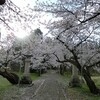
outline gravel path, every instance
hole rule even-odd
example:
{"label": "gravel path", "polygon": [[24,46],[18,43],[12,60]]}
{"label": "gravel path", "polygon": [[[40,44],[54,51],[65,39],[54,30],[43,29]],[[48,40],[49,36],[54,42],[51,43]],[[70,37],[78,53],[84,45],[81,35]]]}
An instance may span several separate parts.
{"label": "gravel path", "polygon": [[27,87],[23,87],[22,89],[22,87],[16,90],[19,90],[15,92],[14,90],[12,97],[10,93],[5,93],[7,94],[3,100],[69,100],[66,94],[67,94],[65,87],[60,80],[60,76],[54,72],[48,74],[44,74],[39,80],[34,81],[34,85]]}

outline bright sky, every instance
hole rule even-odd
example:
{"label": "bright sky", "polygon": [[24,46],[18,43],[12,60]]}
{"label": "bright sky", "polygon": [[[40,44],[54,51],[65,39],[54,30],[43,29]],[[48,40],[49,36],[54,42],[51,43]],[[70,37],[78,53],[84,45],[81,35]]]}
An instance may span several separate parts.
{"label": "bright sky", "polygon": [[32,7],[32,4],[34,6],[36,0],[10,0],[13,1],[14,4],[22,8],[27,6],[29,3]]}
{"label": "bright sky", "polygon": [[[30,31],[32,30],[27,29],[23,29],[20,27],[20,23],[14,22],[12,23],[14,24],[9,24],[12,28],[13,26],[16,27],[16,30],[13,30],[16,32],[13,32],[17,37],[22,38],[26,37],[29,33],[30,35]],[[30,7],[34,7],[35,3],[36,0],[12,0],[12,1],[16,6],[20,7],[20,9],[24,11],[24,7],[27,7],[25,6],[30,5]],[[35,19],[34,24],[31,25],[32,24],[30,24],[32,27],[33,30],[37,28],[40,28],[43,33],[46,34],[47,34],[48,31],[45,27],[45,26],[39,23],[37,19],[36,21]],[[45,16],[45,14],[44,14],[43,18],[40,19],[41,22],[44,23],[48,20],[52,18],[52,16],[48,15],[50,16]],[[1,29],[3,36],[6,36],[6,33],[8,33],[6,30],[6,28],[1,28]],[[49,1],[47,0],[40,0],[41,2],[44,1]],[[55,2],[55,0],[52,0],[50,1]]]}
{"label": "bright sky", "polygon": [[[29,3],[29,5],[34,6],[35,2],[35,0],[12,0],[14,4],[18,6],[19,7],[21,7],[19,8],[23,10],[25,6],[26,7]],[[21,29],[19,30],[14,34],[19,38],[24,38],[26,35],[27,37],[27,33],[28,34],[25,30]],[[37,25],[36,29],[38,27]]]}
{"label": "bright sky", "polygon": [[[37,0],[12,0],[14,3],[22,9],[28,5],[29,3],[30,7],[34,7],[35,3]],[[33,28],[32,26],[32,29],[40,28],[41,30],[44,34],[44,35],[47,34],[48,30],[49,29],[46,29],[44,25],[39,23],[36,19],[34,22],[34,26],[32,23]],[[39,20],[43,23],[45,23],[53,17],[51,15],[47,16],[46,14],[43,14],[43,17]],[[16,36],[20,38],[22,38],[26,36],[27,36],[27,32],[23,31],[25,30],[19,30],[21,31],[17,32]],[[39,0],[38,1],[42,2],[45,1],[43,2],[47,1],[50,2],[47,0]],[[52,0],[50,1],[54,2],[57,0]]]}

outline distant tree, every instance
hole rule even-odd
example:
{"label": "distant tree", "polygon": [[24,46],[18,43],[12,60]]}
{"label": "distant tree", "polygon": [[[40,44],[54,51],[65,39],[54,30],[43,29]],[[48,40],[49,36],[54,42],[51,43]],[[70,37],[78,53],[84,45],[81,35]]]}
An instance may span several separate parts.
{"label": "distant tree", "polygon": [[39,36],[42,35],[43,35],[43,34],[39,28],[38,28],[34,30],[34,33]]}

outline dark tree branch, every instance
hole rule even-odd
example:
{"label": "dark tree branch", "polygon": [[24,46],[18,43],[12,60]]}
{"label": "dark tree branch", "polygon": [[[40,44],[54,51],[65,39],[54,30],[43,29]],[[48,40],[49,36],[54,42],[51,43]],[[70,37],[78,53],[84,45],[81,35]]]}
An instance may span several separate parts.
{"label": "dark tree branch", "polygon": [[100,12],[96,13],[92,16],[82,21],[79,21],[80,23],[76,25],[69,27],[65,29],[61,32],[58,34],[61,34],[67,31],[68,30],[69,30],[82,24],[87,22],[88,21],[89,21],[95,18],[100,15]]}
{"label": "dark tree branch", "polygon": [[54,53],[53,54],[57,59],[57,61],[60,61],[59,57]]}
{"label": "dark tree branch", "polygon": [[90,33],[85,39],[81,40],[78,44],[74,46],[74,50],[75,49],[78,47],[89,38],[92,33]]}
{"label": "dark tree branch", "polygon": [[7,22],[3,19],[1,17],[0,19],[7,27],[13,31],[15,31],[7,24],[9,23],[5,23]]}
{"label": "dark tree branch", "polygon": [[73,51],[69,48],[69,46],[65,44],[65,42],[58,38],[61,36],[59,34],[56,38],[57,40],[63,44],[66,48],[67,49],[71,52]]}
{"label": "dark tree branch", "polygon": [[95,18],[100,15],[100,12],[97,12],[97,13],[90,17],[85,20],[81,21],[81,24],[91,20]]}
{"label": "dark tree branch", "polygon": [[94,54],[89,58],[88,58],[83,66],[84,68],[89,62],[90,64],[90,62],[93,58],[94,57],[99,53],[97,52]]}
{"label": "dark tree branch", "polygon": [[88,66],[85,67],[90,68],[98,64],[100,64],[100,60],[96,62],[95,62],[92,64]]}
{"label": "dark tree branch", "polygon": [[64,56],[64,60],[60,60],[58,56],[54,53],[52,54],[58,59],[56,61],[60,63],[63,63],[68,62],[74,65],[76,65],[76,61],[75,63],[74,59],[70,59],[72,58],[68,59],[65,57]]}

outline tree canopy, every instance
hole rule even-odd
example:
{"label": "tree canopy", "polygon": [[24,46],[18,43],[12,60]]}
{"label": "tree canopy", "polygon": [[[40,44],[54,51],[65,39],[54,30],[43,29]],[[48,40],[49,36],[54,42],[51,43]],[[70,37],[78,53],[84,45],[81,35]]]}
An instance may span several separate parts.
{"label": "tree canopy", "polygon": [[[81,73],[85,80],[92,94],[100,94],[100,90],[95,84],[91,77],[90,70],[92,68],[96,67],[100,65],[100,29],[99,31],[100,25],[100,2],[96,0],[66,0],[58,0],[54,2],[43,2],[37,1],[36,7],[32,8],[28,6],[27,10],[25,7],[24,11],[15,5],[12,1],[8,0],[7,0],[5,4],[0,6],[1,10],[0,11],[1,16],[0,17],[0,21],[3,26],[3,28],[10,30],[13,32],[15,32],[19,30],[19,28],[26,31],[28,33],[32,33],[28,38],[28,35],[22,44],[21,42],[21,48],[17,48],[19,52],[16,53],[24,55],[25,54],[31,54],[33,55],[32,59],[32,63],[34,63],[33,67],[38,65],[42,63],[43,64],[47,64],[58,67],[60,64],[69,63],[74,66],[78,68],[79,72]],[[39,22],[46,26],[47,29],[49,29],[48,34],[51,34],[52,38],[45,38],[43,37],[43,33],[38,27],[33,33],[32,25],[34,25],[34,21],[36,17],[44,19],[43,18],[42,13],[48,16],[50,15],[52,17],[46,22],[42,23],[43,20],[39,20]],[[9,44],[8,40],[9,40],[11,44],[14,44],[14,42],[10,40],[11,38],[15,40],[15,36],[13,36],[13,33],[10,33],[5,40],[1,41],[0,42],[1,42],[0,47],[4,46],[4,43],[7,44],[6,49],[0,49],[6,51],[6,57],[5,62],[9,58],[15,58],[13,59],[17,58],[14,56],[15,54],[12,50],[13,45],[7,45]],[[37,12],[34,15],[33,12]],[[3,53],[1,55],[5,53],[3,51]]]}

